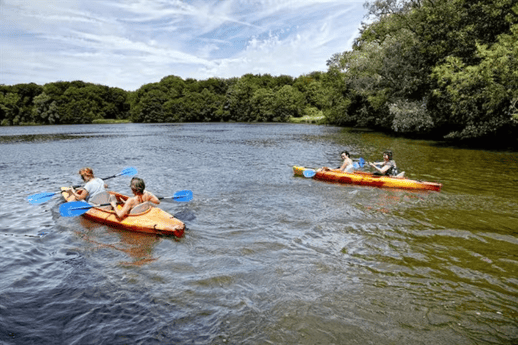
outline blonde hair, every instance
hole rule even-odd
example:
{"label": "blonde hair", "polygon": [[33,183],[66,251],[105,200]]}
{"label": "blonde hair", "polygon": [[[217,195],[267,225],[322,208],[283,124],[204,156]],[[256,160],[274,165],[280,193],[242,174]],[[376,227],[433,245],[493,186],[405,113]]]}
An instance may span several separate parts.
{"label": "blonde hair", "polygon": [[88,176],[92,178],[94,178],[94,173],[92,169],[88,167],[86,167],[79,170],[79,174],[82,176]]}

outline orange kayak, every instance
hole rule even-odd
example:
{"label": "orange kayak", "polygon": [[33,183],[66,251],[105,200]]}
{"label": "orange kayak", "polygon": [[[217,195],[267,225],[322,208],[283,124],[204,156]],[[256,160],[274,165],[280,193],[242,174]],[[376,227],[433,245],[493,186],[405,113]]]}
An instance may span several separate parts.
{"label": "orange kayak", "polygon": [[[443,184],[430,182],[420,181],[404,178],[377,175],[367,172],[356,171],[353,173],[346,173],[339,170],[334,170],[332,169],[328,171],[317,171],[313,178],[324,181],[377,187],[386,188],[393,188],[413,190],[428,190],[440,192]],[[294,166],[293,169],[294,174],[298,176],[302,176],[306,168],[298,166]]]}
{"label": "orange kayak", "polygon": [[[180,238],[184,233],[185,228],[185,224],[170,214],[156,207],[152,207],[140,213],[130,214],[125,217],[121,220],[117,217],[114,211],[107,209],[93,207],[86,212],[82,216],[93,221],[103,224],[121,229],[138,232],[168,235],[173,235]],[[126,200],[128,196],[115,192],[110,191],[109,193],[117,197],[118,201]],[[70,197],[67,192],[62,194],[66,201],[70,201]],[[66,189],[64,186],[62,190]],[[111,208],[110,206],[105,208]]]}

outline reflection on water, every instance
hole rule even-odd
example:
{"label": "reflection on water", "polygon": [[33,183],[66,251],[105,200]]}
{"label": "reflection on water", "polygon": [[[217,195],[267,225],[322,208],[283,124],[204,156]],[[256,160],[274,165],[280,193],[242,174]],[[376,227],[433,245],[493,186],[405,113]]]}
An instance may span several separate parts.
{"label": "reflection on water", "polygon": [[[449,148],[432,142],[395,138],[372,132],[321,126],[278,124],[125,124],[0,128],[2,206],[0,210],[0,276],[0,344],[71,343],[120,344],[132,343],[365,344],[515,344],[518,340],[518,266],[517,187],[518,153]],[[82,166],[92,166],[97,176],[111,176],[127,166],[135,166],[146,183],[146,189],[165,197],[187,188],[195,195],[190,203],[164,202],[159,206],[186,223],[188,229],[181,239],[122,231],[83,219],[59,217],[59,196],[42,205],[30,205],[25,199],[29,194],[58,191],[60,186],[80,183],[77,172]],[[410,178],[444,183],[441,193],[392,190],[329,183],[293,176],[291,166],[339,166],[339,152],[345,149],[367,161],[380,160],[383,149],[392,148],[399,168]],[[129,177],[109,179],[110,188],[128,194]]]}
{"label": "reflection on water", "polygon": [[75,232],[77,236],[87,243],[92,245],[86,250],[95,251],[99,251],[103,249],[111,249],[125,254],[129,258],[125,258],[118,264],[140,266],[157,260],[158,258],[154,257],[153,249],[156,244],[160,240],[160,236],[115,229],[97,224],[87,219],[81,217],[79,220],[80,225]]}

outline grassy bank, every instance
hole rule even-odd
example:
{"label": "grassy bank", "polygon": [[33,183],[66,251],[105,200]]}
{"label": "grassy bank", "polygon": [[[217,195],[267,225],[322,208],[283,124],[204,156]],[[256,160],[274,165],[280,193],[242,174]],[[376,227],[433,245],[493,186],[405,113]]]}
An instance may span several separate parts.
{"label": "grassy bank", "polygon": [[131,123],[131,121],[130,120],[126,120],[108,119],[95,119],[97,120],[93,120],[92,123],[97,124],[110,124],[127,123]]}
{"label": "grassy bank", "polygon": [[299,117],[290,117],[288,121],[292,123],[302,123],[317,124],[321,124],[325,123],[325,117],[322,115],[305,115],[307,116]]}

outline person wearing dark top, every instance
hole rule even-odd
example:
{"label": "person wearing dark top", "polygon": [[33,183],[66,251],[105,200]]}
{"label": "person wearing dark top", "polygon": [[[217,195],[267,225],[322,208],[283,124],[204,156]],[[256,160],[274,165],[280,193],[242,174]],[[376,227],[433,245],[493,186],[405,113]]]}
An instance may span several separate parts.
{"label": "person wearing dark top", "polygon": [[387,150],[383,152],[383,162],[369,162],[369,165],[376,169],[376,171],[374,174],[380,175],[391,176],[397,176],[398,174],[396,162],[393,159],[393,155],[392,151],[388,150]]}

